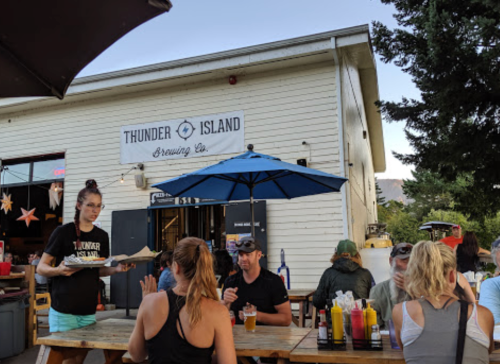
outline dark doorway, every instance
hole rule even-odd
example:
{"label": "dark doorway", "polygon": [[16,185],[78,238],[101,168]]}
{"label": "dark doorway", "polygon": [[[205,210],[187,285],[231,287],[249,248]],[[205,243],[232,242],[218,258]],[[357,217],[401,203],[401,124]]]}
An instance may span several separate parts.
{"label": "dark doorway", "polygon": [[[126,254],[131,255],[140,251],[143,247],[148,245],[148,228],[149,230],[148,210],[143,209],[139,210],[117,211],[112,211],[112,222],[111,249],[112,255]],[[127,307],[127,291],[128,293],[129,308],[138,308],[142,299],[142,290],[139,282],[148,272],[148,264],[137,264],[136,269],[133,269],[124,274],[118,274],[111,276],[111,291],[110,300],[118,307]]]}
{"label": "dark doorway", "polygon": [[[225,217],[226,235],[231,234],[244,234],[251,233],[251,215],[249,202],[240,202],[238,203],[232,203],[226,207],[226,212]],[[254,204],[255,230],[255,236],[260,242],[262,246],[262,251],[263,255],[260,261],[261,266],[267,269],[267,224],[266,201],[255,201]]]}

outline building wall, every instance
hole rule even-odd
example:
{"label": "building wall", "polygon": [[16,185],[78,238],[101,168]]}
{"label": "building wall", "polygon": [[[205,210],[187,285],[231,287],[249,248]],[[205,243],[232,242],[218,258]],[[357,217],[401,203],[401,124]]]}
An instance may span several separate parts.
{"label": "building wall", "polygon": [[[342,51],[341,56],[341,66],[343,117],[345,132],[345,155],[348,162],[349,192],[350,207],[349,212],[351,238],[359,247],[364,246],[366,229],[369,223],[376,222],[377,217],[375,183],[369,132],[364,107],[362,90],[360,84],[359,71],[348,51]],[[366,138],[364,138],[363,132],[366,132]]]}
{"label": "building wall", "polygon": [[[111,234],[111,212],[115,210],[129,210],[145,208],[149,205],[149,193],[157,189],[138,190],[135,186],[131,172],[122,184],[118,182],[120,176],[134,165],[120,165],[120,126],[242,110],[245,116],[245,142],[254,144],[256,152],[273,155],[293,164],[299,158],[308,158],[309,167],[339,175],[339,164],[335,68],[333,61],[310,65],[242,75],[238,76],[238,85],[228,86],[226,76],[202,83],[189,83],[169,89],[153,89],[104,98],[97,93],[95,99],[84,101],[65,101],[56,107],[30,110],[10,115],[0,115],[0,128],[2,135],[0,154],[1,159],[18,158],[60,152],[66,152],[66,173],[64,191],[64,221],[69,223],[73,219],[76,194],[83,186],[86,179],[95,178],[103,191],[105,208],[99,218],[103,228]],[[324,269],[330,265],[329,260],[335,243],[342,238],[343,229],[341,197],[341,193],[306,197],[288,201],[272,200],[267,205],[269,269],[275,272],[280,265],[280,250],[285,248],[287,265],[291,268],[292,288],[315,288]],[[233,155],[221,155],[180,160],[171,160],[145,163],[145,174],[150,185],[212,164]],[[74,97],[67,100],[78,100]]]}

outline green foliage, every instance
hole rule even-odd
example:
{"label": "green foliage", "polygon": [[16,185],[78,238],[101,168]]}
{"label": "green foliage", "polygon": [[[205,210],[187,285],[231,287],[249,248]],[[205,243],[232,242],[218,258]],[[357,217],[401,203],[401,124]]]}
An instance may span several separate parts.
{"label": "green foliage", "polygon": [[377,204],[380,205],[384,206],[386,203],[385,197],[382,196],[382,191],[378,183],[377,179],[375,179],[376,197]]}
{"label": "green foliage", "polygon": [[385,4],[392,4],[396,9],[395,17],[400,28],[392,30],[379,22],[373,22],[373,44],[385,63],[393,62],[411,76],[421,93],[421,100],[403,98],[400,102],[380,101],[379,106],[388,121],[404,121],[406,136],[416,153],[407,155],[395,154],[401,161],[439,174],[445,181],[452,182],[463,176],[469,187],[454,197],[456,209],[483,221],[488,216],[495,216],[500,205],[500,190],[492,187],[500,182],[499,154],[500,136],[500,7],[498,0],[380,0]]}
{"label": "green foliage", "polygon": [[387,230],[391,235],[394,244],[402,242],[407,242],[413,244],[417,243],[418,241],[425,240],[429,240],[429,235],[426,231],[421,231],[418,229],[421,224],[417,219],[413,217],[408,213],[402,210],[393,215],[387,225]]}

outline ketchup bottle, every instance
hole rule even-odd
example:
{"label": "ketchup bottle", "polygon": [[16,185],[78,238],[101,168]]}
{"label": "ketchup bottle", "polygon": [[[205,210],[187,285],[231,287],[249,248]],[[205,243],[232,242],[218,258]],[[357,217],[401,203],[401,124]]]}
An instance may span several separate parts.
{"label": "ketchup bottle", "polygon": [[[351,310],[352,337],[353,339],[364,340],[365,338],[365,327],[363,317],[363,310],[359,309],[356,302],[355,308]],[[354,346],[358,347],[362,347],[364,345],[360,344],[355,344]]]}

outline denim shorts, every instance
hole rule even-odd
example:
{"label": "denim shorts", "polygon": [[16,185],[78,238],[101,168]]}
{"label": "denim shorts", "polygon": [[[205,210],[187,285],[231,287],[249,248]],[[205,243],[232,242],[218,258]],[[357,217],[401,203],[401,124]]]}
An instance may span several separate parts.
{"label": "denim shorts", "polygon": [[84,327],[92,324],[96,322],[95,314],[89,315],[77,315],[67,314],[61,313],[55,310],[51,307],[49,311],[49,332],[62,332]]}

